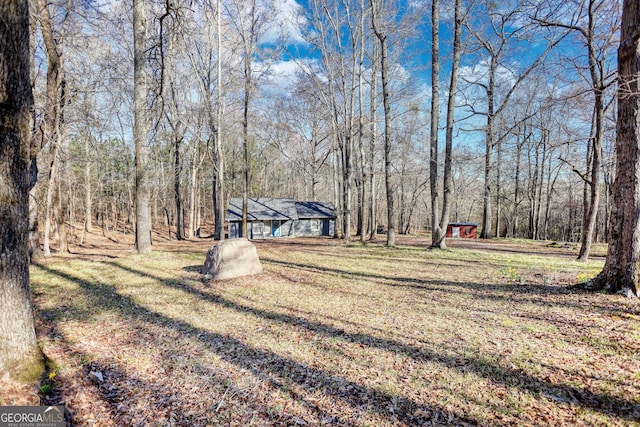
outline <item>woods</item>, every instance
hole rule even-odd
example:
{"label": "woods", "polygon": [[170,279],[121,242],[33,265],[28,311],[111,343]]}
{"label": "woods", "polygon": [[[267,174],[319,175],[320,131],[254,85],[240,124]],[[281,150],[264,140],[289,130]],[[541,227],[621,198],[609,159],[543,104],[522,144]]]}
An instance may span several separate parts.
{"label": "woods", "polygon": [[[0,405],[63,406],[67,424],[146,425],[627,425],[640,419],[638,308],[640,283],[640,10],[637,0],[458,0],[454,2],[389,0],[136,0],[130,1],[8,0],[0,4],[0,328]],[[220,279],[209,272],[221,245],[249,247],[256,269]],[[240,249],[228,258],[248,267]]]}
{"label": "woods", "polygon": [[390,246],[396,234],[432,232],[435,247],[446,247],[443,234],[449,221],[480,223],[481,237],[520,237],[581,243],[580,259],[588,258],[590,241],[606,242],[613,200],[615,91],[615,59],[620,13],[614,3],[594,0],[575,3],[577,14],[553,7],[549,2],[507,2],[499,6],[487,1],[462,1],[452,4],[391,1],[327,0],[272,2],[214,1],[192,4],[138,1],[133,6],[120,1],[101,6],[52,1],[32,3],[33,83],[35,94],[34,159],[39,171],[31,204],[40,228],[32,226],[32,237],[42,230],[44,256],[51,256],[51,240],[57,252],[65,250],[65,243],[80,244],[88,231],[135,233],[138,252],[150,251],[154,232],[178,239],[199,236],[205,224],[217,240],[225,237],[224,216],[230,197],[283,197],[332,201],[338,212],[336,238],[369,240],[382,230]]}

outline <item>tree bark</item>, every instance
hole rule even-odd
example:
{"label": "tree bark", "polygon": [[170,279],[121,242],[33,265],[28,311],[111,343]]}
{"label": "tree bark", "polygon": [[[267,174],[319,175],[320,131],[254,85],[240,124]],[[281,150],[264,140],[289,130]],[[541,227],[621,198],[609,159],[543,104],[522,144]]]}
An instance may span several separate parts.
{"label": "tree bark", "polygon": [[430,187],[432,247],[442,239],[442,232],[439,221],[439,204],[438,181],[438,138],[439,116],[439,9],[439,0],[432,0],[432,44],[431,48],[432,54],[432,75],[431,80],[432,86],[430,144],[430,154],[429,169]]}
{"label": "tree bark", "polygon": [[594,120],[595,132],[590,143],[592,146],[592,155],[591,170],[589,186],[590,191],[589,196],[588,210],[585,218],[586,222],[583,226],[581,242],[581,246],[577,260],[579,261],[586,262],[590,253],[591,246],[598,213],[600,194],[600,173],[602,153],[602,141],[604,137],[604,92],[603,83],[594,71],[593,78],[597,80],[594,82],[595,102],[595,116]]}
{"label": "tree bark", "polygon": [[501,226],[502,204],[502,190],[501,185],[502,175],[501,177],[502,169],[502,142],[501,137],[496,144],[496,197],[495,202],[496,206],[495,211],[495,236],[499,238],[501,237],[500,232]]}
{"label": "tree bark", "polygon": [[391,150],[392,146],[391,135],[391,112],[389,96],[388,78],[387,49],[386,41],[387,37],[378,27],[377,22],[377,5],[375,1],[371,0],[372,4],[372,26],[375,34],[379,41],[380,47],[380,59],[384,115],[385,124],[384,139],[384,151],[385,179],[387,206],[387,238],[386,245],[390,247],[395,246],[396,213],[394,207],[394,190],[392,180],[392,167]]}
{"label": "tree bark", "polygon": [[491,227],[492,214],[491,199],[492,195],[491,182],[493,167],[493,154],[494,144],[493,140],[494,134],[493,126],[495,114],[495,97],[495,75],[497,67],[496,60],[496,56],[491,57],[489,72],[489,80],[486,91],[487,95],[487,120],[485,130],[485,155],[484,178],[483,206],[482,227],[480,239],[489,239],[493,237]]}
{"label": "tree bark", "polygon": [[214,158],[214,172],[215,176],[214,183],[214,215],[215,219],[214,240],[225,240],[224,225],[225,210],[226,212],[224,193],[224,157],[222,139],[222,119],[224,108],[223,103],[224,99],[222,89],[222,45],[221,0],[217,0],[217,16],[216,23],[217,51],[216,55],[217,77],[216,116]]}
{"label": "tree bark", "polygon": [[605,289],[612,292],[621,292],[629,296],[640,296],[640,129],[640,4],[635,0],[623,0],[620,46],[618,52],[618,77],[619,81],[616,150],[616,176],[613,187],[613,203],[610,228],[611,238],[603,271],[587,286],[593,289]]}
{"label": "tree bark", "polygon": [[182,143],[182,137],[176,134],[176,129],[173,136],[174,142],[174,196],[176,211],[176,240],[184,240],[184,218],[182,206],[181,181],[182,169],[182,162],[180,154],[180,150]]}
{"label": "tree bark", "polygon": [[[33,108],[31,120],[32,131],[30,148],[29,191],[29,253],[30,261],[33,262],[44,257],[40,245],[40,238],[38,216],[38,204],[36,186],[38,179],[38,171],[37,156],[42,147],[42,138],[36,126],[36,113]],[[30,34],[29,46],[30,50],[29,57],[32,58],[35,56],[35,45],[37,25],[37,0],[28,0],[30,12],[29,14]],[[33,89],[35,83],[35,61],[30,61],[30,80]]]}
{"label": "tree bark", "polygon": [[448,225],[451,205],[453,186],[452,166],[453,140],[453,134],[455,110],[455,102],[457,91],[458,74],[461,55],[462,10],[461,7],[461,0],[455,0],[455,7],[453,49],[447,109],[446,128],[445,155],[445,159],[443,175],[443,201],[439,227],[440,229],[440,237],[437,241],[432,239],[432,247],[437,247],[441,249],[446,249],[446,230]]}
{"label": "tree bark", "polygon": [[85,138],[85,168],[84,172],[85,176],[85,202],[84,206],[85,210],[85,221],[84,228],[86,232],[92,232],[93,227],[92,222],[92,212],[91,183],[91,171],[90,150],[89,137],[88,134]]}
{"label": "tree bark", "polygon": [[377,141],[377,90],[378,60],[379,51],[378,44],[374,43],[374,50],[371,67],[371,81],[370,86],[371,92],[370,96],[371,132],[368,156],[368,171],[370,187],[369,202],[369,240],[375,240],[377,235],[377,216],[375,166],[375,153]]}
{"label": "tree bark", "polygon": [[38,6],[43,40],[47,58],[46,95],[44,116],[42,122],[41,138],[43,147],[47,141],[50,145],[51,158],[45,204],[43,251],[45,257],[51,256],[50,245],[51,220],[53,208],[53,203],[59,158],[59,151],[61,140],[61,130],[62,86],[63,74],[61,56],[58,44],[54,35],[48,4],[45,0],[38,0]]}
{"label": "tree bark", "polygon": [[3,306],[0,315],[0,372],[14,380],[28,382],[36,380],[44,368],[43,357],[36,340],[29,285],[29,178],[31,134],[31,111],[33,104],[29,68],[29,20],[27,0],[7,0],[0,3],[0,91],[0,300]]}
{"label": "tree bark", "polygon": [[136,202],[136,247],[138,254],[148,253],[152,251],[150,215],[149,208],[148,143],[148,125],[146,100],[147,96],[145,43],[146,39],[145,12],[145,0],[133,0],[134,62],[134,131],[136,186],[135,196]]}
{"label": "tree bark", "polygon": [[364,145],[364,113],[363,90],[363,78],[365,51],[365,0],[360,0],[360,48],[358,66],[358,138],[359,160],[359,178],[356,182],[358,205],[358,213],[357,230],[360,242],[364,243],[365,239],[365,207],[367,178],[366,169],[366,161]]}

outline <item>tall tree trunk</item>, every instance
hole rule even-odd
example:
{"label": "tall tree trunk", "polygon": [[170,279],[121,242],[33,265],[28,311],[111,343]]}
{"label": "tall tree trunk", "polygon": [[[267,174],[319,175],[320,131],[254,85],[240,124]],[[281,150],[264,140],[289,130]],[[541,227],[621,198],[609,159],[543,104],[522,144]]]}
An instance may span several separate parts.
{"label": "tall tree trunk", "polygon": [[31,134],[30,120],[33,103],[30,79],[29,18],[27,0],[6,0],[0,3],[0,101],[0,146],[2,150],[0,157],[0,299],[2,305],[0,319],[0,372],[14,380],[28,382],[36,380],[44,369],[43,357],[36,340],[29,285],[29,178]]}
{"label": "tall tree trunk", "polygon": [[522,149],[527,137],[525,136],[527,127],[525,122],[522,133],[521,134],[519,126],[516,137],[516,167],[515,171],[514,194],[513,216],[512,221],[513,226],[512,230],[511,237],[517,238],[519,235],[519,208],[521,201],[521,195],[520,197],[521,189],[520,178],[522,155]]}
{"label": "tall tree trunk", "polygon": [[84,206],[85,210],[84,221],[84,228],[86,232],[91,232],[93,228],[92,221],[92,208],[91,185],[91,175],[90,146],[88,134],[85,138],[85,167],[84,171],[85,179],[85,195]]}
{"label": "tall tree trunk", "polygon": [[459,67],[461,56],[461,43],[462,19],[461,0],[455,0],[454,32],[452,60],[448,98],[446,125],[445,158],[443,177],[443,204],[439,227],[441,232],[439,240],[432,240],[432,247],[436,246],[441,249],[446,249],[446,230],[448,225],[451,205],[453,187],[452,164],[453,138],[453,132],[455,120],[455,102],[457,91],[457,87]]}
{"label": "tall tree trunk", "polygon": [[149,202],[148,147],[148,124],[146,100],[147,96],[145,45],[146,39],[145,0],[133,0],[134,63],[134,133],[136,184],[135,198],[136,202],[136,240],[135,244],[138,254],[150,253],[152,249]]}
{"label": "tall tree trunk", "polygon": [[[38,204],[36,186],[38,179],[38,172],[37,157],[42,147],[42,138],[37,129],[35,108],[33,109],[31,120],[32,131],[30,147],[29,192],[29,257],[32,262],[42,258],[43,254],[40,247],[40,236],[38,224]],[[30,51],[29,56],[32,59],[35,55],[35,51],[37,23],[37,19],[36,12],[38,9],[36,0],[29,0],[28,2],[30,11],[29,16],[30,31],[29,32],[29,47]],[[30,75],[31,87],[33,88],[35,84],[35,61],[30,60]]]}
{"label": "tall tree trunk", "polygon": [[180,150],[182,138],[177,135],[173,135],[174,143],[174,196],[176,212],[176,240],[184,240],[184,217],[182,207],[181,182],[182,164],[180,154]]}
{"label": "tall tree trunk", "polygon": [[[38,210],[37,193],[34,180],[30,180],[34,183],[29,192],[29,255],[31,262],[40,259],[43,255],[40,246],[40,234],[38,228]],[[35,157],[31,161],[32,169],[36,162]],[[29,176],[33,176],[32,172]],[[37,172],[35,172],[36,176]]]}
{"label": "tall tree trunk", "polygon": [[387,205],[387,224],[388,228],[386,246],[395,246],[396,213],[394,207],[394,193],[391,170],[392,169],[391,148],[392,144],[391,135],[391,112],[389,96],[388,77],[387,50],[386,41],[387,37],[378,27],[377,20],[378,6],[374,0],[371,0],[372,6],[372,24],[373,30],[380,43],[380,57],[382,88],[385,126],[384,147],[385,181]]}
{"label": "tall tree trunk", "polygon": [[358,192],[358,225],[357,230],[360,242],[364,242],[366,233],[365,228],[365,207],[367,178],[365,162],[364,133],[364,113],[363,90],[364,59],[365,55],[365,39],[364,35],[365,21],[365,0],[360,0],[360,46],[358,70],[358,143],[360,168],[359,173],[359,180],[360,184],[357,188]]}
{"label": "tall tree trunk", "polygon": [[[240,22],[240,36],[243,42],[243,61],[244,89],[242,130],[243,172],[243,194],[242,217],[241,228],[243,237],[248,239],[248,205],[250,188],[249,139],[249,111],[252,92],[253,77],[252,62],[258,36],[258,29],[259,21],[256,0],[252,0],[249,5],[242,6],[250,8],[249,12],[241,11],[240,3],[235,3],[238,10]],[[248,18],[251,19],[247,28],[245,21],[244,13],[249,13]]]}
{"label": "tall tree trunk", "polygon": [[200,149],[200,141],[196,140],[194,143],[192,158],[190,165],[189,196],[189,225],[187,229],[187,238],[190,239],[197,235],[196,230],[197,226],[196,225],[197,210],[199,209],[198,197],[199,189],[199,176],[201,168]]}
{"label": "tall tree trunk", "polygon": [[242,237],[248,238],[248,209],[249,187],[249,145],[248,122],[248,112],[250,99],[251,71],[248,58],[245,58],[245,91],[243,113],[243,186],[243,194],[242,217],[241,227],[242,231]]}
{"label": "tall tree trunk", "polygon": [[439,204],[438,181],[438,144],[439,140],[438,136],[439,126],[439,24],[439,0],[432,0],[432,43],[431,47],[432,55],[432,67],[431,82],[432,86],[430,144],[430,154],[429,169],[431,205],[431,224],[432,240],[431,247],[436,246],[434,242],[439,242],[442,238],[443,233],[440,227],[439,220]]}
{"label": "tall tree trunk", "polygon": [[487,110],[487,120],[485,130],[485,155],[484,178],[483,206],[482,227],[481,233],[479,237],[483,239],[488,239],[492,238],[492,232],[491,228],[492,224],[491,217],[492,213],[491,202],[492,195],[491,184],[493,165],[494,134],[493,127],[495,113],[494,108],[495,84],[495,74],[497,66],[494,56],[492,57],[489,72],[489,83],[487,87],[487,99],[488,103]]}
{"label": "tall tree trunk", "polygon": [[343,178],[342,182],[343,190],[343,214],[344,218],[343,227],[343,239],[349,241],[351,238],[351,221],[352,217],[351,213],[352,197],[352,186],[353,164],[352,154],[353,142],[351,135],[351,127],[345,123],[345,130],[343,150]]}
{"label": "tall tree trunk", "polygon": [[606,289],[613,292],[621,291],[629,296],[640,296],[640,119],[640,37],[640,4],[635,0],[624,0],[621,27],[621,40],[618,52],[618,77],[619,81],[616,150],[616,176],[613,187],[613,202],[610,228],[611,238],[603,271],[588,285],[595,289]]}
{"label": "tall tree trunk", "polygon": [[224,192],[224,157],[222,139],[222,118],[224,110],[222,84],[222,45],[221,0],[217,0],[216,19],[216,35],[217,51],[216,56],[217,78],[216,107],[215,139],[214,154],[214,219],[215,223],[214,234],[214,240],[225,240],[224,225],[224,219],[226,210]]}
{"label": "tall tree trunk", "polygon": [[497,155],[496,164],[496,207],[495,230],[495,236],[500,238],[501,218],[502,213],[501,210],[502,206],[501,201],[502,196],[501,191],[502,191],[501,184],[502,158],[502,142],[500,138],[496,145],[496,157]]}
{"label": "tall tree trunk", "polygon": [[371,92],[370,96],[371,132],[368,156],[368,171],[370,187],[369,202],[369,240],[375,240],[377,233],[376,187],[375,172],[375,153],[377,141],[377,88],[379,52],[378,44],[374,42],[374,52],[371,67],[371,81],[370,86]]}
{"label": "tall tree trunk", "polygon": [[541,217],[542,195],[544,185],[545,173],[545,168],[547,161],[547,156],[546,135],[547,131],[543,130],[542,134],[543,134],[541,143],[542,151],[542,155],[541,162],[539,166],[539,171],[538,176],[540,177],[535,198],[536,198],[535,226],[536,233],[535,238],[537,240],[541,238],[541,229],[540,225]]}
{"label": "tall tree trunk", "polygon": [[62,179],[57,180],[56,201],[56,212],[55,217],[57,225],[57,228],[59,235],[58,245],[60,253],[69,253],[68,239],[66,222],[68,210],[68,191],[63,194],[62,189]]}
{"label": "tall tree trunk", "polygon": [[53,202],[59,157],[58,153],[61,141],[61,107],[62,101],[61,90],[63,78],[63,73],[61,55],[53,30],[50,13],[46,0],[38,0],[38,6],[40,17],[41,29],[47,57],[47,69],[45,111],[43,119],[41,135],[43,139],[43,145],[47,142],[50,146],[51,160],[47,187],[44,226],[43,251],[45,257],[51,256],[50,246],[51,221],[53,206]]}
{"label": "tall tree trunk", "polygon": [[43,252],[45,257],[51,257],[50,241],[53,207],[56,179],[58,171],[59,156],[58,151],[58,144],[53,142],[52,141],[51,160],[48,178],[45,205],[44,232],[43,241]]}
{"label": "tall tree trunk", "polygon": [[597,219],[600,196],[600,174],[602,151],[602,140],[604,137],[604,89],[599,88],[595,90],[595,116],[594,120],[595,130],[592,140],[590,141],[592,154],[591,171],[589,183],[589,201],[587,214],[583,225],[580,250],[577,260],[584,262],[588,260]]}

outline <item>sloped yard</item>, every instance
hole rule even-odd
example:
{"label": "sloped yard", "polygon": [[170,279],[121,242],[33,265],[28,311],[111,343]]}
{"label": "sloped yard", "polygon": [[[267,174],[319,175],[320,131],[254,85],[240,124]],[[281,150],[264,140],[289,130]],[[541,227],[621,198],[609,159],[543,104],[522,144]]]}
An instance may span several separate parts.
{"label": "sloped yard", "polygon": [[[324,239],[268,241],[256,243],[265,271],[264,275],[222,282],[201,283],[199,271],[210,241],[157,244],[152,254],[138,257],[129,250],[99,252],[86,249],[74,256],[52,259],[32,268],[32,287],[41,343],[55,375],[45,396],[34,387],[25,401],[46,404],[64,401],[74,425],[120,426],[293,425],[346,425],[369,426],[402,425],[640,425],[640,304],[635,300],[571,290],[567,286],[592,276],[602,267],[602,258],[585,265],[573,262],[571,250],[524,242],[461,242],[448,252],[426,252],[424,240],[406,238],[398,249],[388,249],[379,244],[359,245]],[[5,389],[2,405],[19,400],[15,391]]]}

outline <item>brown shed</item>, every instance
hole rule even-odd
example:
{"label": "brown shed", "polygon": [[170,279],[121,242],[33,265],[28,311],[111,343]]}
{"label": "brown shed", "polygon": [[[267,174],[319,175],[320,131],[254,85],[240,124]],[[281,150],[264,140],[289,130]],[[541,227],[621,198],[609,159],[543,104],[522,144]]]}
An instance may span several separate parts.
{"label": "brown shed", "polygon": [[477,238],[477,223],[472,223],[467,222],[463,223],[449,223],[447,227],[446,234],[446,238]]}

